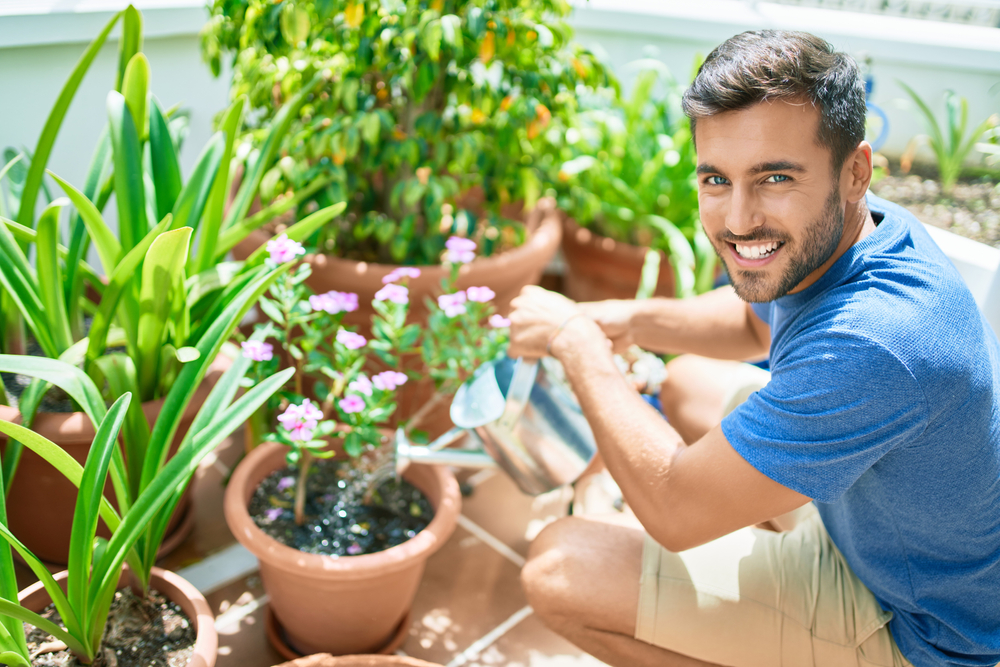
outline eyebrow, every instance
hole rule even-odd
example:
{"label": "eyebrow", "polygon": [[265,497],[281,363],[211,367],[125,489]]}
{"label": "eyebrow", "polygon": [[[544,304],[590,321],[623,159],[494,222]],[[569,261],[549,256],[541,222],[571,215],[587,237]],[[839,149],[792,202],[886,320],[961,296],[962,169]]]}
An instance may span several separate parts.
{"label": "eyebrow", "polygon": [[[760,163],[752,167],[749,171],[749,175],[755,175],[767,172],[805,172],[805,168],[800,164],[788,161],[773,161]],[[714,166],[709,164],[699,164],[696,169],[697,174],[722,174],[721,170]]]}

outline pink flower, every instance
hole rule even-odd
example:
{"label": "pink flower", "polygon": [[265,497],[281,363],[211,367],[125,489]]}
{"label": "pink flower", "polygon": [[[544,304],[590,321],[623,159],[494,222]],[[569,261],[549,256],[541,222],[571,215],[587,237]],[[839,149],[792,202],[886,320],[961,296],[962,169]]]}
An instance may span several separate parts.
{"label": "pink flower", "polygon": [[264,511],[264,516],[269,522],[273,522],[281,518],[283,512],[282,508],[270,508]]}
{"label": "pink flower", "polygon": [[339,407],[347,414],[357,413],[361,411],[365,408],[365,401],[358,395],[353,394],[347,396],[339,401]]}
{"label": "pink flower", "polygon": [[409,300],[408,291],[408,287],[392,283],[387,284],[374,295],[375,300],[380,301],[390,301],[397,304],[407,304]]}
{"label": "pink flower", "polygon": [[290,488],[294,486],[295,482],[294,478],[290,476],[287,476],[280,479],[276,487],[277,491],[281,492]]}
{"label": "pink flower", "polygon": [[355,543],[353,543],[347,547],[346,551],[348,555],[356,555],[360,554],[363,550],[361,546]]}
{"label": "pink flower", "polygon": [[349,391],[353,391],[370,397],[372,394],[372,383],[365,375],[360,375],[353,381],[349,383],[348,388]]}
{"label": "pink flower", "polygon": [[282,264],[293,260],[299,255],[305,254],[305,250],[301,244],[288,238],[286,234],[283,234],[278,237],[273,239],[268,242],[266,248],[272,262],[276,264]]}
{"label": "pink flower", "polygon": [[467,312],[465,305],[464,305],[467,300],[467,294],[463,291],[459,291],[452,294],[442,295],[438,297],[438,305],[444,312],[447,317],[452,318]]}
{"label": "pink flower", "polygon": [[421,271],[417,268],[409,267],[400,267],[383,277],[382,282],[385,284],[393,283],[404,278],[417,278],[421,275]]}
{"label": "pink flower", "polygon": [[353,332],[348,331],[345,329],[340,329],[336,336],[336,341],[351,350],[357,350],[366,345],[366,339],[362,336]]}
{"label": "pink flower", "polygon": [[469,301],[483,303],[485,303],[491,300],[496,296],[494,291],[488,287],[485,286],[481,287],[469,287],[466,292]]}
{"label": "pink flower", "polygon": [[277,419],[288,432],[291,440],[302,442],[312,441],[313,431],[318,425],[318,420],[323,417],[323,412],[308,399],[304,399],[301,405],[291,404]]}
{"label": "pink flower", "polygon": [[504,317],[498,313],[493,313],[495,314],[491,315],[488,321],[490,325],[495,328],[505,328],[509,327],[511,323],[509,319]]}
{"label": "pink flower", "polygon": [[405,373],[394,371],[384,371],[374,376],[372,382],[377,389],[384,391],[391,391],[402,385],[407,381],[408,377]]}
{"label": "pink flower", "polygon": [[241,343],[242,355],[246,358],[259,362],[267,361],[273,359],[273,347],[271,344],[256,340],[249,340]]}
{"label": "pink flower", "polygon": [[460,263],[467,263],[475,260],[475,250],[477,246],[474,241],[462,237],[452,236],[447,240],[445,245],[447,250],[444,257],[444,261],[455,264]]}
{"label": "pink flower", "polygon": [[330,314],[337,314],[343,312],[355,312],[358,308],[358,295],[354,293],[331,291],[326,293],[317,295],[313,295],[309,297],[309,303],[314,311],[324,311]]}

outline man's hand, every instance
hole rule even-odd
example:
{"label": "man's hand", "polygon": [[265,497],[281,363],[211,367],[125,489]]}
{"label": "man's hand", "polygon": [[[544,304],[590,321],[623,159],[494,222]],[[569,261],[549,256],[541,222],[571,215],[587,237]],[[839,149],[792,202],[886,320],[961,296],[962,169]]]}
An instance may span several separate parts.
{"label": "man's hand", "polygon": [[529,285],[511,302],[512,310],[509,316],[511,322],[509,356],[514,357],[539,358],[548,355],[547,346],[551,337],[562,324],[575,315],[585,315],[576,303],[558,293],[549,291],[537,286]]}
{"label": "man's hand", "polygon": [[632,334],[632,317],[637,303],[633,300],[604,300],[606,301],[587,302],[578,304],[579,308],[590,318],[598,324],[606,335],[612,341],[615,353],[622,353],[635,343]]}

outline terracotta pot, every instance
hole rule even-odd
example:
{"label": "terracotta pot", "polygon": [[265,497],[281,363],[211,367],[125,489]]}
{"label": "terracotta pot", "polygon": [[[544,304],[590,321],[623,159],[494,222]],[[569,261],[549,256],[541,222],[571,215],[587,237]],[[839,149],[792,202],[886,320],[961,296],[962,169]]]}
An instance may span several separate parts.
{"label": "terracotta pot", "polygon": [[[564,277],[564,290],[566,295],[576,301],[595,301],[609,299],[634,299],[637,292],[647,248],[618,242],[610,238],[597,235],[590,230],[579,226],[570,217],[563,220],[563,233],[562,248],[566,263],[566,271]],[[675,297],[674,275],[667,255],[661,251],[661,261],[658,281],[654,296]]]}
{"label": "terracotta pot", "polygon": [[315,654],[281,664],[276,667],[441,667],[440,665],[405,656],[389,655],[359,655],[333,656],[329,654]]}
{"label": "terracotta pot", "polygon": [[[218,637],[214,624],[214,616],[204,596],[191,584],[175,573],[154,567],[151,572],[150,587],[160,593],[180,607],[194,626],[196,633],[194,652],[185,667],[214,667],[217,657]],[[25,608],[38,613],[52,602],[41,582],[37,582],[19,593],[19,601]],[[131,576],[126,569],[120,581],[119,587],[126,586]],[[63,586],[68,572],[64,571],[53,576]]]}
{"label": "terracotta pot", "polygon": [[[40,560],[61,566],[67,563],[72,523],[77,499],[77,488],[45,460],[29,449],[24,448],[7,500],[8,527]],[[95,432],[89,418],[82,412],[69,413],[38,413],[31,429],[61,447],[83,466],[86,461]],[[220,354],[213,363],[189,403],[174,439],[173,448],[179,446],[198,411],[214,385],[231,363],[230,358]],[[159,555],[163,556],[180,544],[193,527],[193,515],[189,506],[189,495],[186,491],[171,519]],[[163,398],[143,403],[143,411],[150,425],[154,425],[164,402]],[[0,420],[21,423],[21,415],[16,409],[0,405]],[[109,539],[110,533],[102,520],[99,524],[98,535]],[[105,488],[105,496],[113,501],[114,494],[109,480]],[[0,445],[7,439],[0,433]]]}
{"label": "terracotta pot", "polygon": [[446,467],[412,465],[404,477],[425,494],[435,510],[435,516],[427,527],[407,542],[378,553],[337,558],[301,552],[276,541],[257,528],[247,510],[250,497],[264,478],[284,466],[287,447],[274,443],[266,443],[256,448],[237,466],[226,490],[224,505],[226,521],[237,540],[258,557],[262,582],[269,596],[269,605],[293,649],[304,655],[323,652],[340,655],[377,652],[391,642],[410,609],[423,572],[426,559],[445,543],[455,528],[461,503],[457,481]]}

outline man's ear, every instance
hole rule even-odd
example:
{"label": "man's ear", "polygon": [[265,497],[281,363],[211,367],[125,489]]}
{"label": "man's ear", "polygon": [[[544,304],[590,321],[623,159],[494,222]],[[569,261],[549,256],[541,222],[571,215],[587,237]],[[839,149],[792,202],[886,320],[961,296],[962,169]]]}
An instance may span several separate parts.
{"label": "man's ear", "polygon": [[847,189],[845,195],[848,202],[856,202],[862,200],[867,192],[873,174],[872,150],[871,145],[866,141],[862,141],[854,151],[848,155],[842,170],[841,178]]}

